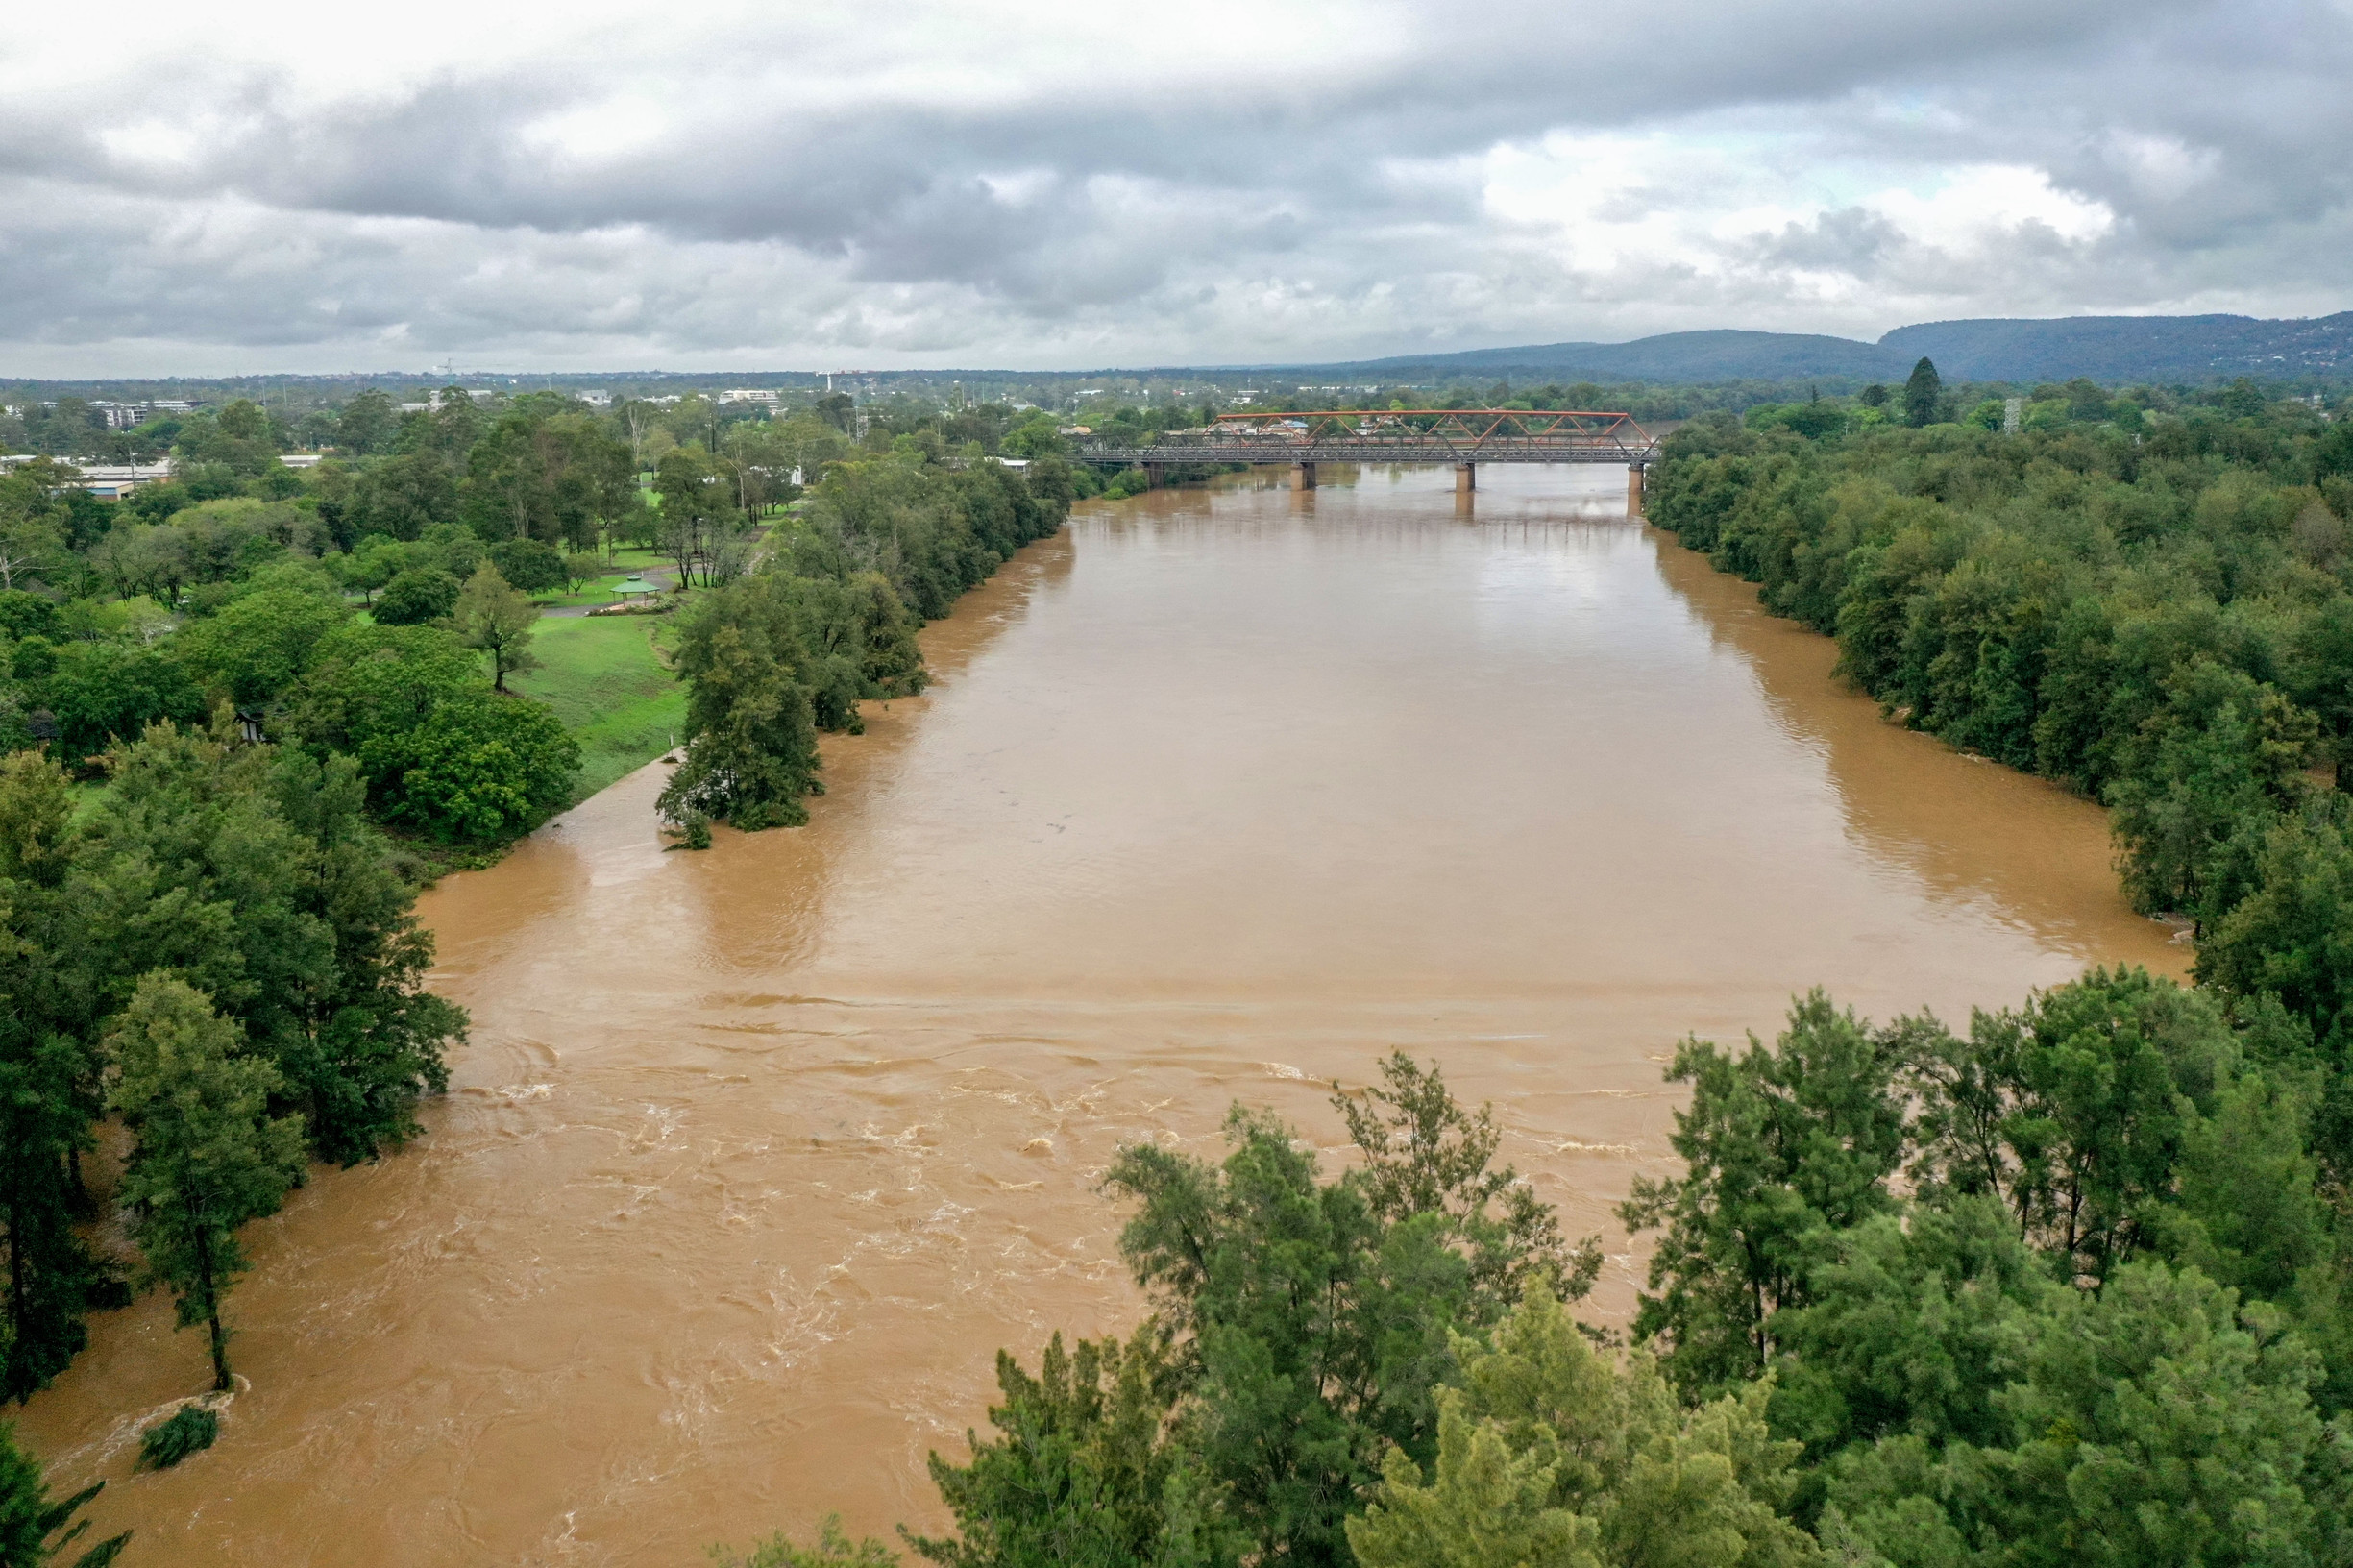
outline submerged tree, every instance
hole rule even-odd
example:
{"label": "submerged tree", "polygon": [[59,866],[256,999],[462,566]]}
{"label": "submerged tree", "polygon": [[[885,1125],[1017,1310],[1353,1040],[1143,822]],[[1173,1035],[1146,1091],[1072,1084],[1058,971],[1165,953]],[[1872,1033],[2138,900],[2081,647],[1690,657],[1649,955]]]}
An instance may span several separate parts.
{"label": "submerged tree", "polygon": [[232,1387],[221,1300],[236,1275],[248,1266],[233,1233],[248,1220],[273,1213],[303,1172],[304,1139],[301,1116],[271,1116],[266,1105],[283,1082],[269,1062],[239,1053],[238,1029],[213,1011],[208,998],[178,978],[157,972],[144,978],[108,1035],[120,1074],[108,1101],[133,1130],[136,1140],[121,1187],[151,1282],[168,1286],[176,1295],[179,1327],[208,1326],[216,1390]]}

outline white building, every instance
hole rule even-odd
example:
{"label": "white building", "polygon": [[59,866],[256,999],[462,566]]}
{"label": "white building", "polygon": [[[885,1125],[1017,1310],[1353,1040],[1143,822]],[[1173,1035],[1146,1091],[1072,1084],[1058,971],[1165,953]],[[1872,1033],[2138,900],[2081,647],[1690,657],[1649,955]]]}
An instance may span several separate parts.
{"label": "white building", "polygon": [[141,485],[168,479],[172,472],[172,464],[167,460],[156,464],[102,465],[76,465],[81,476],[79,485],[97,499],[104,501],[120,501]]}

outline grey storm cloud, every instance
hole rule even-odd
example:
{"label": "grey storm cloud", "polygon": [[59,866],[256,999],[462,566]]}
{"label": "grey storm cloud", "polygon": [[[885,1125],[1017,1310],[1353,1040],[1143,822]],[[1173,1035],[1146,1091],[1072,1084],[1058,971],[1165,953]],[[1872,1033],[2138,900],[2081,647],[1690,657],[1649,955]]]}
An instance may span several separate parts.
{"label": "grey storm cloud", "polygon": [[88,32],[16,32],[0,56],[0,372],[386,364],[448,354],[507,363],[1179,362],[1332,355],[1731,325],[1865,333],[1924,316],[2178,308],[2342,309],[2353,218],[2353,11],[2323,0],[1898,8],[1874,0],[1716,5],[1673,1],[1618,14],[1399,4],[1207,5],[1124,19],[1075,8],[719,9],[648,17],[586,8],[406,8],[353,21],[267,12],[171,33],[184,7],[110,16],[110,33],[154,45],[92,51]]}

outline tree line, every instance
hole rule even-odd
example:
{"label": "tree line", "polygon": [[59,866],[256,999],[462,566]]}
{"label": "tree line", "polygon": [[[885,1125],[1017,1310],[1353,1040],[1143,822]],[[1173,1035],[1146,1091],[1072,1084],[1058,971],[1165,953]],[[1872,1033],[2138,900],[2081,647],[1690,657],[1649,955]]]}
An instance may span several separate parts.
{"label": "tree line", "polygon": [[[59,463],[14,464],[0,480],[0,1395],[21,1401],[48,1384],[86,1344],[88,1315],[160,1286],[205,1341],[216,1390],[232,1386],[229,1292],[246,1265],[240,1228],[276,1210],[315,1161],[348,1164],[379,1157],[417,1135],[421,1101],[446,1085],[446,1054],[465,1037],[465,1012],[424,990],[434,948],[413,914],[419,885],[436,864],[502,845],[567,802],[579,750],[548,708],[498,689],[522,661],[534,610],[501,575],[502,560],[527,576],[538,535],[513,532],[513,511],[470,510],[465,487],[388,531],[355,534],[376,468],[299,474],[278,462],[280,439],[258,408],[234,406],[183,422],[174,478],[114,505],[94,501]],[[0,1443],[0,1533],[11,1562],[46,1560],[82,1499],[48,1502],[32,1461]],[[456,412],[409,420],[418,451],[448,435]],[[107,1199],[120,1210],[127,1250],[100,1240]],[[86,1560],[108,1560],[118,1540],[88,1548]],[[124,1133],[100,1155],[102,1121]]]}
{"label": "tree line", "polygon": [[[299,473],[278,461],[291,434],[272,412],[242,403],[169,420],[174,477],[112,504],[92,500],[67,465],[42,459],[0,474],[0,1142],[6,1310],[0,1310],[0,1394],[22,1400],[53,1379],[86,1344],[87,1314],[159,1285],[205,1337],[218,1388],[231,1383],[226,1293],[244,1266],[239,1227],[275,1210],[311,1163],[371,1160],[415,1135],[420,1099],[440,1090],[465,1014],[422,989],[433,947],[412,914],[418,882],[452,856],[497,849],[567,803],[579,749],[545,705],[505,692],[504,675],[530,663],[531,592],[590,576],[623,545],[660,549],[700,599],[680,664],[705,723],[670,796],[745,824],[796,819],[815,780],[814,729],[855,728],[858,701],[923,684],[912,632],[1024,543],[1061,526],[1072,480],[1051,457],[1023,478],[993,464],[952,469],[887,425],[859,444],[843,404],[785,419],[716,418],[700,400],[602,413],[543,395],[486,405],[453,389],[419,409],[362,393],[333,422],[337,456]],[[127,1162],[112,1186],[136,1260],[95,1245],[97,1128],[111,1117],[129,1134]],[[38,1536],[67,1524],[12,1448],[0,1510]],[[807,518],[786,519],[755,573],[748,527],[829,463]]]}
{"label": "tree line", "polygon": [[747,830],[805,821],[804,797],[820,792],[818,733],[861,731],[860,701],[918,694],[927,681],[914,633],[923,622],[944,616],[963,593],[984,581],[1021,546],[1058,531],[1073,499],[1071,466],[1049,454],[1017,471],[991,461],[954,470],[928,462],[919,449],[829,466],[803,514],[778,535],[761,567],[704,595],[681,619],[675,667],[689,685],[685,753],[658,801],[663,818],[699,845],[716,819]]}
{"label": "tree line", "polygon": [[273,1212],[311,1159],[347,1164],[373,1158],[416,1134],[419,1098],[443,1087],[445,1050],[464,1038],[465,1013],[423,989],[433,946],[413,917],[415,889],[366,810],[366,783],[354,757],[298,747],[242,744],[227,716],[209,731],[159,723],[105,755],[109,789],[79,813],[67,771],[38,748],[0,760],[0,1223],[6,1226],[5,1308],[0,1310],[0,1393],[21,1400],[48,1383],[84,1347],[87,1311],[127,1302],[132,1282],[82,1235],[93,1203],[85,1166],[101,1116],[118,1115],[133,1137],[119,1193],[142,1255],[136,1282],[170,1287],[184,1324],[208,1328],[218,1387],[229,1386],[221,1296],[243,1265],[234,1234],[243,1221]]}
{"label": "tree line", "polygon": [[2138,909],[2185,920],[2197,940],[2196,974],[2238,1009],[2275,1008],[2326,1075],[2320,1132],[2339,1150],[2353,1146],[2353,423],[2242,385],[2170,406],[2085,385],[2041,389],[2026,406],[2052,412],[2014,434],[1972,423],[1825,427],[1809,437],[1775,410],[1698,422],[1673,434],[1652,492],[1652,519],[1724,568],[1759,583],[1766,607],[1836,637],[1842,674],[1910,725],[2109,803],[2124,886]]}

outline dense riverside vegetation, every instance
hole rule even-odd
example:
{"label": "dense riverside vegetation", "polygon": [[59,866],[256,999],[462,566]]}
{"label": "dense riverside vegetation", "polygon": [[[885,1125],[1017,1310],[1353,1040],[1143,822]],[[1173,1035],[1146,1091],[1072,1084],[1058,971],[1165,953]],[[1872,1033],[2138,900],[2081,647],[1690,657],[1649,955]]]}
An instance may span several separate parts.
{"label": "dense riverside vegetation", "polygon": [[[1874,1026],[1812,993],[1771,1045],[1683,1041],[1666,1076],[1693,1088],[1673,1140],[1683,1173],[1639,1184],[1620,1217],[1656,1241],[1630,1347],[1568,1316],[1601,1263],[1594,1241],[1564,1246],[1552,1213],[1503,1168],[1489,1114],[1458,1107],[1435,1070],[1393,1054],[1371,1088],[1333,1098],[1360,1160],[1334,1178],[1291,1127],[1237,1106],[1220,1164],[1144,1144],[1123,1150],[1103,1184],[1131,1213],[1119,1247],[1156,1311],[1124,1339],[1048,1344],[1035,1372],[1000,1351],[993,1433],[931,1469],[957,1531],[904,1544],[947,1568],[1283,1563],[1400,1568],[1979,1567],[2059,1564],[2353,1564],[2353,1214],[2312,1130],[2322,1086],[2297,1033],[2274,1009],[2236,1025],[2217,995],[2130,970],[2096,972],[1953,1031],[1925,1015]],[[826,1561],[778,1536],[741,1562]]]}
{"label": "dense riverside vegetation", "polygon": [[[111,503],[93,499],[71,464],[45,457],[0,469],[0,1395],[27,1399],[85,1346],[86,1314],[153,1285],[173,1293],[181,1325],[205,1331],[216,1390],[232,1387],[229,1292],[245,1265],[238,1228],[276,1210],[310,1163],[373,1159],[417,1134],[420,1099],[440,1090],[466,1015],[422,988],[433,946],[412,914],[419,884],[437,868],[497,850],[569,802],[581,748],[549,706],[505,689],[535,665],[539,596],[601,577],[625,550],[668,563],[679,628],[674,674],[690,682],[693,745],[666,800],[696,821],[711,811],[743,824],[797,820],[814,783],[816,730],[857,728],[859,700],[919,691],[924,677],[912,634],[1024,543],[1059,527],[1074,489],[1048,415],[1032,418],[1028,478],[980,457],[1015,422],[978,417],[960,453],[942,445],[949,421],[866,419],[853,438],[848,399],[775,418],[690,399],[600,412],[551,395],[482,401],[453,388],[418,408],[368,392],[299,431],[248,402],[106,433],[70,399],[43,411],[46,444],[118,457],[172,456],[173,476]],[[300,433],[331,446],[306,470],[279,460]],[[22,1530],[56,1526],[32,1473]],[[121,1205],[127,1249],[99,1225],[101,1194]],[[781,507],[831,464],[801,514]],[[126,1135],[99,1159],[103,1117]]]}
{"label": "dense riverside vegetation", "polygon": [[913,633],[923,621],[944,615],[962,593],[985,580],[1022,545],[1059,530],[1073,496],[1068,466],[1056,457],[1036,458],[1024,473],[986,461],[962,470],[943,470],[913,451],[831,467],[803,515],[779,533],[762,567],[703,598],[683,619],[676,664],[690,685],[686,756],[661,796],[659,810],[694,843],[706,843],[709,821],[722,818],[746,830],[806,821],[803,798],[819,790],[817,733],[862,730],[859,701],[919,693],[926,679]]}
{"label": "dense riverside vegetation", "polygon": [[[227,1382],[219,1299],[240,1264],[231,1234],[241,1220],[273,1211],[306,1157],[347,1164],[371,1158],[415,1134],[418,1098],[444,1086],[444,1051],[464,1035],[464,1012],[422,989],[433,947],[412,915],[415,894],[364,809],[365,784],[353,758],[289,747],[236,744],[233,723],[208,735],[159,724],[105,754],[109,790],[78,820],[66,770],[37,749],[18,750],[0,764],[0,1175],[5,1302],[0,1305],[0,1391],[21,1400],[43,1385],[84,1347],[87,1310],[126,1299],[119,1262],[92,1248],[76,1224],[90,1209],[84,1165],[102,1111],[119,1112],[133,1138],[125,1188],[150,1278],[175,1288],[184,1321],[211,1329],[217,1379]],[[266,1176],[252,1168],[249,1144],[265,1152]]]}
{"label": "dense riverside vegetation", "polygon": [[2112,805],[2123,884],[2138,908],[2189,921],[2198,941],[2197,974],[2244,1017],[2272,1013],[2324,1077],[2318,1137],[2334,1167],[2353,1166],[2353,420],[2328,420],[2307,402],[2269,403],[2244,384],[2197,403],[2119,396],[2077,382],[2028,402],[2020,432],[2003,433],[2001,405],[1979,405],[1970,422],[1901,428],[1833,404],[1800,404],[1700,421],[1670,437],[1650,509],[1656,524],[1761,587],[1766,606],[1838,638],[1843,674],[1906,722],[1969,749],[2067,784]]}

